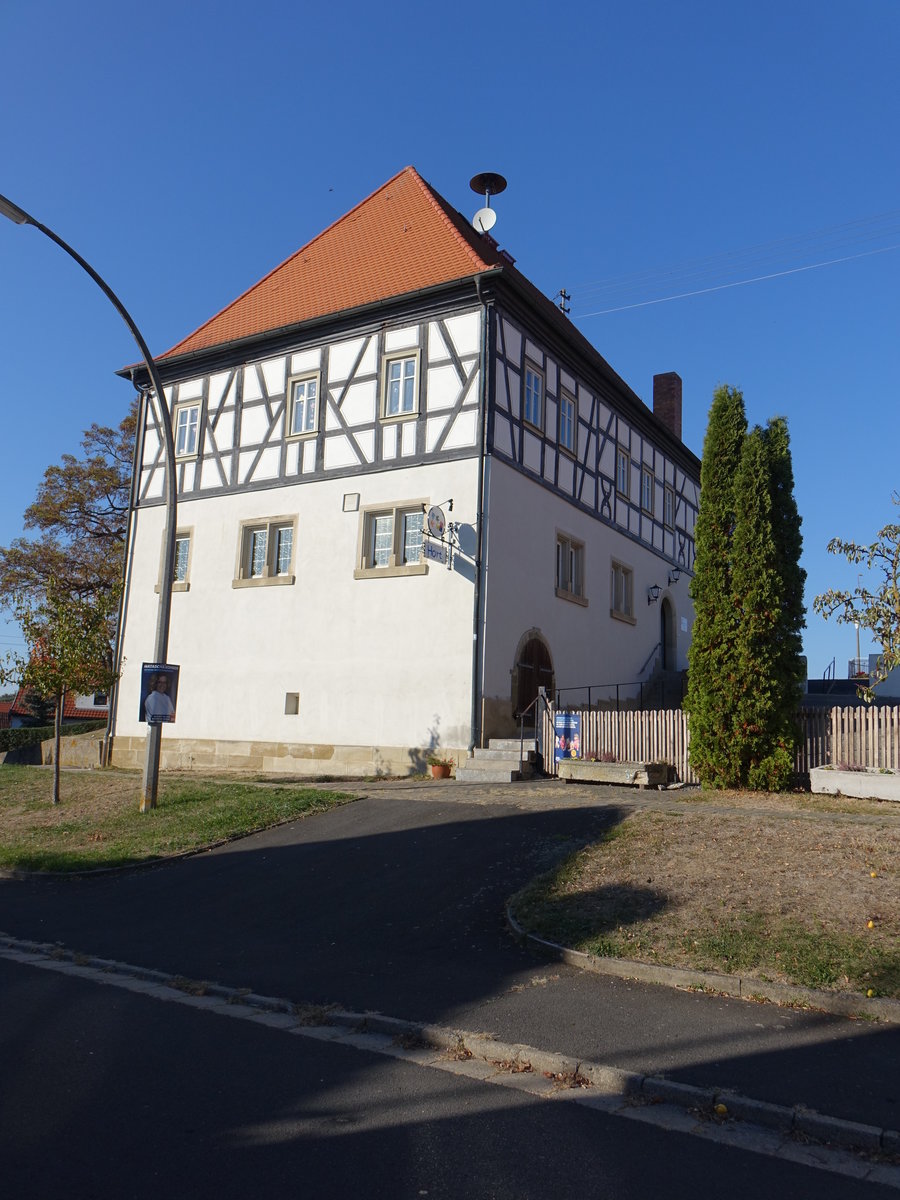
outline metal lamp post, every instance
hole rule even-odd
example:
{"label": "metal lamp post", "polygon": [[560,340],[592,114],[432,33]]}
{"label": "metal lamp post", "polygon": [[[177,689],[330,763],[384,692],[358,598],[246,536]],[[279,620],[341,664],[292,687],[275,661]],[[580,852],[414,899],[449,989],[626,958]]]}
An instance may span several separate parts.
{"label": "metal lamp post", "polygon": [[[165,498],[166,508],[163,569],[160,586],[154,661],[164,664],[167,660],[172,588],[174,577],[176,518],[175,452],[171,420],[157,368],[146,344],[134,321],[122,303],[106,282],[77,252],[55,233],[5,197],[0,194],[0,213],[16,224],[33,226],[61,248],[93,279],[113,305],[128,327],[139,348],[155,392],[163,428],[165,457]],[[144,812],[156,808],[160,757],[161,725],[148,722],[147,746],[141,793],[140,811]]]}

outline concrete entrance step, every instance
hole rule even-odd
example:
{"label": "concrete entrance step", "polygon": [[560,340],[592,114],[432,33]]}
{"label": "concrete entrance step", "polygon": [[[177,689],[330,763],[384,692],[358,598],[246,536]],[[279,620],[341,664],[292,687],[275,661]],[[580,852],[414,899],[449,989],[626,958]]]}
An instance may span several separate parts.
{"label": "concrete entrance step", "polygon": [[522,743],[520,739],[491,739],[488,748],[475,748],[473,755],[457,768],[455,779],[459,782],[497,783],[508,783],[533,777],[537,753],[533,739]]}
{"label": "concrete entrance step", "polygon": [[474,760],[470,760],[458,767],[455,776],[455,781],[459,783],[509,783],[523,779],[521,772],[512,767],[495,766],[491,767],[486,766],[482,767],[471,765]]}
{"label": "concrete entrance step", "polygon": [[518,754],[521,746],[526,750],[535,751],[537,746],[536,739],[533,734],[529,735],[527,733],[523,741],[519,737],[511,738],[493,738],[489,740],[489,750],[500,750],[514,752]]}
{"label": "concrete entrance step", "polygon": [[489,748],[475,748],[474,757],[478,762],[501,762],[505,761],[514,762],[535,762],[537,752],[527,742],[521,758],[518,743],[514,750],[498,748],[492,744]]}

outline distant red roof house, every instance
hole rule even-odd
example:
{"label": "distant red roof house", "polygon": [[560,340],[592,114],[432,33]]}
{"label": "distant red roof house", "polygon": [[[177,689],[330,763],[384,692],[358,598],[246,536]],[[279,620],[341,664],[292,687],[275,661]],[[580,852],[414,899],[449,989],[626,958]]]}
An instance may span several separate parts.
{"label": "distant red roof house", "polygon": [[10,710],[14,701],[8,700],[0,700],[0,729],[5,729],[10,727]]}
{"label": "distant red roof house", "polygon": [[[91,696],[81,696],[67,693],[64,704],[63,717],[64,722],[99,720],[105,720],[108,715],[108,701],[105,693],[96,693]],[[7,726],[35,721],[35,714],[29,704],[24,690],[18,689],[13,702],[0,702],[0,728],[4,727],[2,720],[3,704],[7,703]],[[103,699],[100,704],[101,695]]]}

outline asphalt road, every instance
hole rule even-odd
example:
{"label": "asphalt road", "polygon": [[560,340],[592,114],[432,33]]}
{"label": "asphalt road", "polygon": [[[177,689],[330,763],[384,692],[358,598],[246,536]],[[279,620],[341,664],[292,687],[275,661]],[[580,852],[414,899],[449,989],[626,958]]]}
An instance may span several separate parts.
{"label": "asphalt road", "polygon": [[873,1200],[898,1194],[892,1189],[655,1128],[345,1047],[319,1043],[105,987],[0,961],[4,1019],[0,1028],[0,1153],[4,1194],[22,1200],[63,1194],[73,1200],[155,1200],[159,1197],[309,1197],[324,1200],[361,1196],[371,1200],[542,1200],[564,1194],[619,1200],[645,1200],[649,1195],[685,1200],[698,1194],[755,1200],[763,1193],[788,1200]]}
{"label": "asphalt road", "polygon": [[[400,789],[164,867],[87,880],[0,881],[0,931],[122,961],[306,1003],[326,1003],[491,1032],[500,1038],[790,1105],[802,1103],[834,1116],[894,1128],[900,1124],[900,1030],[591,976],[535,957],[511,941],[503,919],[505,898],[555,857],[622,817],[624,807],[563,809],[460,802],[450,790]],[[294,1171],[313,1171],[311,1195],[347,1195],[351,1171],[363,1195],[549,1196],[569,1185],[574,1167],[580,1191],[607,1196],[681,1195],[698,1170],[717,1177],[769,1186],[770,1159],[718,1146],[541,1101],[401,1063],[369,1062],[366,1051],[314,1045],[87,983],[0,963],[0,1041],[3,1051],[0,1133],[4,1171],[14,1162],[15,1195],[44,1194],[63,1180],[66,1163],[50,1154],[55,1143],[76,1156],[80,1195],[145,1195],[155,1186],[228,1195],[248,1186],[263,1157],[272,1173],[271,1195],[293,1195]],[[815,1192],[830,1196],[831,1176],[779,1163],[777,1196],[806,1195],[799,1178],[814,1175]],[[325,1135],[331,1105],[353,1117]],[[833,1195],[850,1196],[857,1185],[844,1178]],[[683,1182],[671,1175],[675,1161],[684,1165]],[[187,1186],[173,1184],[179,1160]],[[113,1176],[133,1188],[113,1192]],[[477,1162],[470,1188],[460,1183]]]}

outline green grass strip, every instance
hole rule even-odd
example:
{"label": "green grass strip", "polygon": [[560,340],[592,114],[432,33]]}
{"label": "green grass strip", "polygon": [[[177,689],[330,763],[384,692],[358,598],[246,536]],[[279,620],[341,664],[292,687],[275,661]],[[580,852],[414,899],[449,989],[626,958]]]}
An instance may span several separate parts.
{"label": "green grass strip", "polygon": [[[23,795],[16,796],[16,775],[28,768],[0,768],[0,867],[40,871],[68,872],[134,865],[212,846],[291,820],[320,813],[353,800],[349,794],[306,787],[261,786],[237,782],[166,782],[161,785],[157,809],[140,814],[134,780],[124,776],[123,799],[96,804],[63,795],[63,803],[55,810],[23,785]],[[17,821],[4,820],[4,812],[16,812]],[[92,773],[86,779],[103,777]]]}

